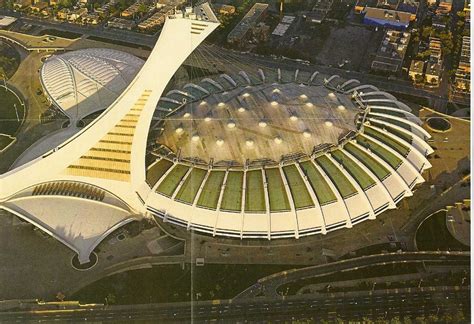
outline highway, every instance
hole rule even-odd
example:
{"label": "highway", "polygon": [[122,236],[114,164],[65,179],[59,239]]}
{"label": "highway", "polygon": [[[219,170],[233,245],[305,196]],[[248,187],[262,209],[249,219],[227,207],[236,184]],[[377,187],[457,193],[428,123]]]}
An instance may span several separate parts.
{"label": "highway", "polygon": [[105,306],[98,308],[84,306],[79,309],[51,310],[41,310],[17,312],[6,312],[0,313],[0,322],[5,323],[50,322],[62,322],[95,321],[110,322],[140,320],[150,320],[162,322],[190,322],[191,318],[196,323],[213,321],[226,322],[259,322],[263,321],[280,322],[295,320],[312,319],[316,321],[324,319],[333,322],[338,318],[345,320],[361,320],[365,317],[371,319],[389,319],[394,317],[440,315],[446,312],[454,313],[459,310],[468,315],[470,288],[466,287],[443,287],[432,287],[382,290],[370,292],[355,292],[292,296],[284,299],[252,298],[240,301],[231,300],[203,301],[160,304],[117,306]]}
{"label": "highway", "polygon": [[395,263],[418,262],[436,262],[465,261],[469,264],[470,256],[470,252],[455,252],[443,251],[441,252],[406,252],[388,253],[365,256],[314,266],[280,272],[260,279],[257,283],[245,290],[234,298],[237,300],[255,297],[261,295],[277,297],[277,288],[281,285],[299,280],[320,276],[342,271],[353,270],[360,268],[376,265],[381,265]]}

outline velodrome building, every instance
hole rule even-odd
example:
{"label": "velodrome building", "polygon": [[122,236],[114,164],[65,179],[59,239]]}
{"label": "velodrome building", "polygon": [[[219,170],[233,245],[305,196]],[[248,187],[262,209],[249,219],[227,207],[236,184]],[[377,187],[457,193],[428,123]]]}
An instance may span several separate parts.
{"label": "velodrome building", "polygon": [[[106,236],[124,224],[143,217],[154,217],[209,235],[240,238],[297,238],[351,227],[396,206],[401,199],[413,195],[414,186],[424,181],[422,173],[431,166],[426,157],[433,152],[426,141],[430,136],[421,126],[421,121],[410,112],[410,108],[389,94],[369,85],[362,85],[356,80],[343,80],[337,76],[325,76],[316,72],[306,77],[296,71],[289,76],[281,71],[241,71],[233,75],[224,74],[202,80],[165,93],[165,87],[186,58],[219,24],[209,5],[205,3],[169,16],[150,56],[125,88],[99,117],[75,135],[46,153],[0,176],[0,207],[34,224],[75,251],[81,263],[87,262],[92,251]],[[79,55],[69,53],[55,61],[60,70],[77,59],[92,62],[100,53],[91,50]],[[77,94],[78,85],[68,85],[71,76],[87,66],[79,64],[76,70],[65,76],[64,87]],[[109,78],[119,75],[116,65],[108,66],[102,77]],[[43,68],[44,83],[56,81],[54,71]],[[82,109],[65,100],[77,116],[82,115]],[[59,102],[59,98],[51,91],[51,98]]]}

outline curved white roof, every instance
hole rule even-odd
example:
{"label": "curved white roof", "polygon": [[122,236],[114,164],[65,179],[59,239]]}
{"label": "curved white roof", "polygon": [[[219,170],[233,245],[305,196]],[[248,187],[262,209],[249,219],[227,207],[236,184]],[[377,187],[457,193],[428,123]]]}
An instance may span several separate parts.
{"label": "curved white roof", "polygon": [[[155,149],[149,157],[150,165],[147,169],[147,181],[154,192],[147,197],[147,208],[152,214],[169,222],[208,234],[245,238],[272,238],[297,237],[328,232],[345,227],[349,228],[365,220],[372,219],[387,209],[393,209],[400,200],[412,195],[415,184],[424,182],[422,172],[432,166],[426,157],[433,151],[425,141],[431,136],[422,128],[420,119],[412,114],[409,108],[390,94],[369,85],[345,81],[337,76],[325,77],[316,73],[305,85],[295,82],[274,82],[262,76],[259,81],[249,82],[246,72],[241,72],[236,76],[223,75],[220,79],[206,79],[196,85],[188,84],[181,90],[171,90],[159,102],[157,111],[162,117],[161,132],[156,138]],[[259,125],[263,119],[265,128]]]}
{"label": "curved white roof", "polygon": [[52,56],[46,60],[41,69],[40,77],[45,92],[53,103],[60,108],[73,120],[79,120],[92,113],[107,108],[130,83],[143,65],[144,61],[128,53],[110,49],[95,48],[74,51]]}
{"label": "curved white roof", "polygon": [[[358,115],[364,112],[353,104],[349,95],[335,93],[322,85],[303,86],[293,82],[291,83],[269,85],[265,83],[249,86],[241,86],[219,93],[213,93],[202,100],[188,103],[164,120],[162,133],[157,142],[165,145],[175,152],[179,149],[183,158],[197,158],[208,163],[212,158],[215,162],[222,161],[234,161],[242,165],[248,160],[269,159],[277,162],[285,155],[300,152],[310,155],[315,146],[323,144],[337,144],[340,138],[357,129],[356,124]],[[175,95],[190,96],[188,92],[176,92]]]}

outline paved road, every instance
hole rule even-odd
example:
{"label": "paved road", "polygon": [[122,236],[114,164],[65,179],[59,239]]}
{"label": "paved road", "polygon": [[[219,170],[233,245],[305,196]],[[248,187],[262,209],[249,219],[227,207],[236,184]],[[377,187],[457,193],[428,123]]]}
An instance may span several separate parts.
{"label": "paved road", "polygon": [[407,262],[439,262],[462,261],[470,262],[470,252],[442,252],[411,252],[389,253],[372,255],[343,260],[326,264],[280,272],[260,279],[256,284],[250,287],[235,297],[236,300],[254,297],[261,295],[278,297],[277,288],[284,284],[300,280],[329,274],[346,270],[376,265]]}
{"label": "paved road", "polygon": [[[399,93],[407,94],[412,96],[426,98],[430,100],[430,105],[437,108],[440,111],[444,111],[448,100],[446,96],[442,96],[430,90],[417,88],[413,87],[411,82],[402,80],[389,80],[384,77],[373,75],[367,73],[354,71],[348,71],[323,65],[312,65],[308,66],[291,60],[275,60],[268,57],[263,57],[251,54],[234,52],[217,46],[208,46],[205,50],[212,53],[213,50],[220,54],[225,52],[234,56],[243,62],[252,61],[260,65],[270,67],[275,69],[279,67],[294,70],[298,69],[313,72],[316,70],[329,75],[337,74],[346,79],[357,79],[364,83],[372,84],[383,90]],[[21,22],[37,25],[46,28],[53,28],[86,35],[100,37],[112,40],[126,42],[152,48],[156,42],[159,34],[151,35],[125,30],[110,29],[106,28],[102,25],[93,27],[41,19],[31,17],[21,16]],[[14,13],[0,10],[0,14],[7,14],[20,17],[18,13]]]}
{"label": "paved road", "polygon": [[138,45],[152,47],[158,38],[158,34],[154,35],[150,35],[126,30],[119,30],[111,28],[107,28],[102,25],[96,26],[85,26],[63,22],[25,16],[21,14],[2,9],[4,10],[0,10],[0,14],[13,16],[19,18],[21,22],[38,26],[48,29],[57,29],[66,31],[76,33],[99,37],[117,41],[127,42]]}
{"label": "paved road", "polygon": [[173,322],[188,322],[192,319],[196,322],[218,321],[225,322],[245,320],[249,322],[266,321],[276,322],[311,318],[316,321],[323,319],[334,321],[338,318],[346,320],[360,320],[364,317],[371,319],[410,316],[427,316],[436,314],[441,315],[446,312],[452,313],[458,311],[468,314],[470,287],[459,287],[434,287],[382,290],[370,292],[357,292],[305,295],[294,296],[283,299],[254,298],[242,301],[234,301],[230,300],[141,305],[113,306],[97,308],[84,307],[80,309],[58,310],[48,310],[0,313],[0,322],[5,323],[46,322],[65,322],[94,321],[113,322],[117,321],[146,320]]}

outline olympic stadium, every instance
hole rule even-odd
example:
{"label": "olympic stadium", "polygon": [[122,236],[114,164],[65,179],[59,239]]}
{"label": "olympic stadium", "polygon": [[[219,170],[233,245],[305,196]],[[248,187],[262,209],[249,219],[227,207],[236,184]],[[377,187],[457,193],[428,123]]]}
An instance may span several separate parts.
{"label": "olympic stadium", "polygon": [[[431,136],[422,128],[420,119],[412,114],[410,108],[391,95],[372,86],[315,72],[309,75],[295,71],[248,69],[198,78],[168,91],[168,85],[186,59],[219,24],[209,5],[205,3],[169,16],[154,48],[146,62],[123,53],[96,49],[76,51],[48,58],[41,71],[42,83],[51,101],[66,112],[71,120],[78,120],[100,109],[106,109],[96,119],[71,137],[40,156],[0,176],[0,207],[37,226],[76,252],[80,263],[88,262],[92,250],[114,230],[135,219],[157,217],[167,222],[209,235],[240,238],[297,238],[351,227],[396,206],[403,198],[413,195],[414,187],[424,181],[422,173],[431,166],[427,158],[433,151],[425,141]],[[176,42],[180,38],[180,51],[170,51]]]}
{"label": "olympic stadium", "polygon": [[344,227],[350,227],[392,208],[404,197],[411,196],[413,187],[423,181],[422,172],[432,166],[425,157],[433,151],[425,141],[430,136],[421,126],[421,121],[411,113],[409,108],[391,95],[372,86],[361,85],[355,80],[343,82],[336,76],[326,77],[316,73],[304,82],[297,78],[286,82],[281,79],[281,71],[266,76],[261,69],[252,75],[244,70],[233,76],[225,74],[213,79],[207,78],[198,84],[190,83],[179,89],[171,90],[161,98],[156,112],[159,132],[152,140],[154,148],[148,157],[147,181],[157,195],[152,195],[148,209],[166,221],[211,234],[247,238],[263,238],[296,237],[332,231]]}

